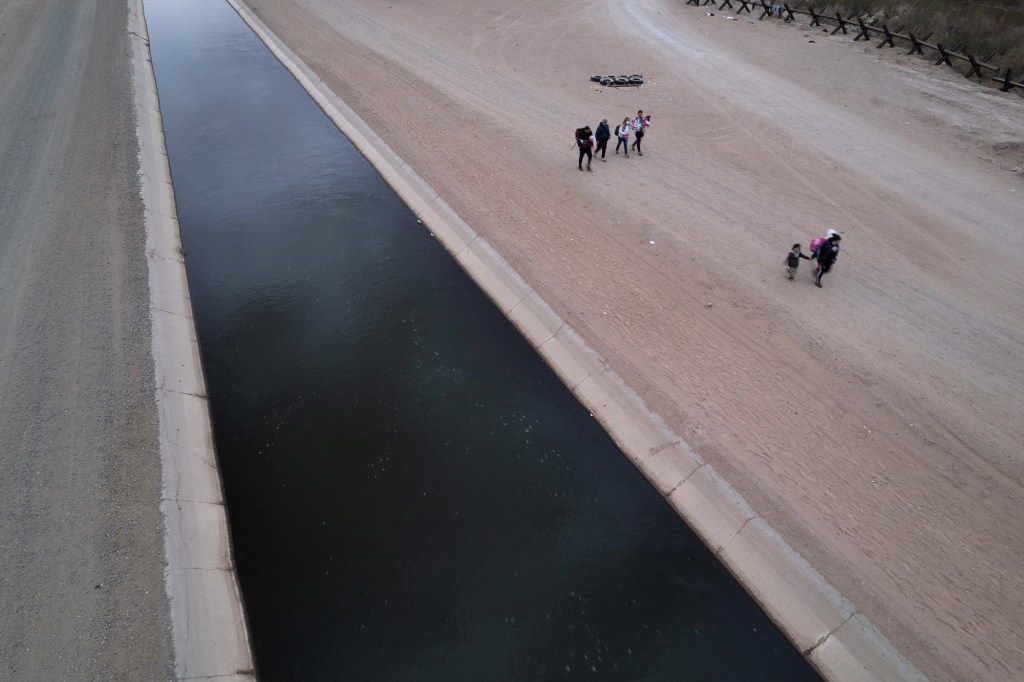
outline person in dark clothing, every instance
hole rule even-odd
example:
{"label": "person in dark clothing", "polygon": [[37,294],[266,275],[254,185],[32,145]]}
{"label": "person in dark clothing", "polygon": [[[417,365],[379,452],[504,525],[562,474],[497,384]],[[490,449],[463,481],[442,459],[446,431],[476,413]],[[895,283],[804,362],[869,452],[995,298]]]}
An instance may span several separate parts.
{"label": "person in dark clothing", "polygon": [[793,280],[798,267],[800,258],[810,260],[810,258],[802,253],[801,249],[801,245],[798,243],[793,245],[791,250],[788,254],[786,260],[788,268],[788,279]]}
{"label": "person in dark clothing", "polygon": [[606,161],[605,156],[607,144],[611,134],[607,119],[603,119],[597,127],[595,133],[595,137],[597,142],[597,146],[594,152],[595,158],[599,152],[600,153],[602,162]]}
{"label": "person in dark clothing", "polygon": [[579,148],[579,157],[578,164],[579,170],[583,171],[582,162],[585,155],[588,163],[587,170],[591,170],[592,150],[595,145],[595,139],[589,125],[581,129],[577,129],[576,136],[576,141]]}
{"label": "person in dark clothing", "polygon": [[645,132],[643,111],[639,110],[637,113],[637,117],[633,119],[632,126],[635,136],[634,142],[632,143],[631,148],[637,151],[640,156],[644,155],[640,149],[640,145]]}
{"label": "person in dark clothing", "polygon": [[839,234],[830,231],[830,236],[820,247],[816,255],[818,263],[817,269],[815,273],[815,285],[820,288],[822,287],[821,280],[822,276],[829,271],[836,260],[840,249],[839,244],[841,238]]}

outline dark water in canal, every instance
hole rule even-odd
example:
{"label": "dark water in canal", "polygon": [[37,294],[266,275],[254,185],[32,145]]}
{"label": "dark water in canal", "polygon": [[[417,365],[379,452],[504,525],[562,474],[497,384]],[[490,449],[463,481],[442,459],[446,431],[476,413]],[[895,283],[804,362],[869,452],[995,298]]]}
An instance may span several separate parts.
{"label": "dark water in canal", "polygon": [[240,577],[260,674],[263,680],[539,680],[585,678],[627,680],[816,680],[808,666],[506,321],[225,3],[214,0],[145,0],[188,269]]}

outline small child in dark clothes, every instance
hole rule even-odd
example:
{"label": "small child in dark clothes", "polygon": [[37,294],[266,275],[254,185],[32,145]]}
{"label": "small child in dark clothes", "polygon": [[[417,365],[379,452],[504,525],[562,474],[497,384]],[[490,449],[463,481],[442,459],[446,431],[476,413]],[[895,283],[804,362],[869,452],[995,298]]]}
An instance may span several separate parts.
{"label": "small child in dark clothes", "polygon": [[804,259],[810,260],[810,258],[802,253],[801,249],[801,245],[798,243],[793,245],[791,250],[787,255],[786,261],[788,269],[788,279],[793,280],[799,264],[799,259],[803,258]]}

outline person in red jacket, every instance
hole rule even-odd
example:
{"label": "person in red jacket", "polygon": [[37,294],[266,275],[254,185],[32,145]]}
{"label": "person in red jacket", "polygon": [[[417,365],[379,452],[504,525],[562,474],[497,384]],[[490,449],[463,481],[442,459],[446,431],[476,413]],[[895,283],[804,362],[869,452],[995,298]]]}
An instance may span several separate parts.
{"label": "person in red jacket", "polygon": [[581,172],[583,169],[582,162],[585,155],[587,158],[587,170],[591,171],[592,151],[596,145],[596,141],[589,126],[584,127],[576,130],[576,142],[579,148],[579,154],[578,167]]}

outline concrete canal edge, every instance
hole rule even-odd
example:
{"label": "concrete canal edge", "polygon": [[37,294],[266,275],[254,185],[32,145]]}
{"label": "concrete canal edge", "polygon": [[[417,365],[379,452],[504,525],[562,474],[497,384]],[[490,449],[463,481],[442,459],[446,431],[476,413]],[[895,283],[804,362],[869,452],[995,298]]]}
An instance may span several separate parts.
{"label": "concrete canal edge", "polygon": [[163,471],[161,508],[165,525],[165,584],[170,604],[176,679],[255,680],[254,665],[242,601],[234,567],[220,476],[214,449],[209,411],[189,293],[144,11],[143,0],[128,0],[128,31],[139,148],[139,179],[144,208],[157,405],[159,414],[159,447]]}
{"label": "concrete canal edge", "polygon": [[643,402],[555,311],[542,300],[493,248],[470,227],[301,60],[239,0],[228,0],[235,10],[338,127],[468,273],[523,334],[583,404],[589,408],[619,446],[682,517],[691,526],[817,670],[830,680],[917,680],[925,678],[890,642],[747,504],[745,500],[656,415]]}

